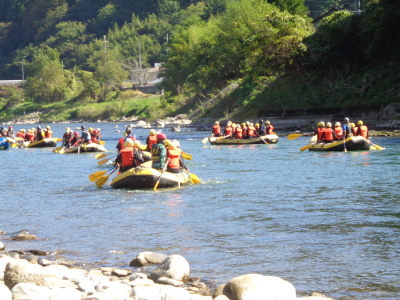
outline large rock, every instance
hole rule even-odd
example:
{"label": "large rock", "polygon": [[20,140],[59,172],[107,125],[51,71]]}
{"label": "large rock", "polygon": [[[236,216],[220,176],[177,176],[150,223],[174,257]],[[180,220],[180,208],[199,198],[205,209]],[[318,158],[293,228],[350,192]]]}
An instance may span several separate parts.
{"label": "large rock", "polygon": [[82,298],[81,293],[75,289],[70,287],[62,288],[64,287],[58,287],[50,290],[49,300],[81,300]]}
{"label": "large rock", "polygon": [[152,252],[141,252],[131,261],[129,265],[133,267],[138,267],[150,265],[154,264],[158,264],[162,262],[169,257],[168,256],[168,255],[160,253]]}
{"label": "large rock", "polygon": [[189,292],[184,289],[171,286],[157,285],[151,286],[139,286],[133,287],[132,291],[131,291],[130,295],[133,299],[148,300],[189,300],[190,296]]}
{"label": "large rock", "polygon": [[30,283],[20,283],[16,285],[15,285],[11,291],[13,296],[12,300],[27,300],[25,299],[34,300],[48,300],[49,298],[50,292],[49,288],[42,286],[38,286],[34,284]]}
{"label": "large rock", "polygon": [[5,256],[0,258],[0,281],[3,281],[4,279],[4,272],[7,264],[12,260],[14,259],[9,256]]}
{"label": "large rock", "polygon": [[258,274],[248,274],[233,278],[226,284],[223,290],[223,294],[231,300],[292,300],[296,299],[296,292],[294,286],[289,282],[278,277],[270,276],[265,276]]}
{"label": "large rock", "polygon": [[45,280],[42,274],[43,267],[39,265],[35,264],[31,264],[27,261],[23,259],[14,259],[9,262],[6,266],[4,274],[4,282],[7,287],[11,289],[16,285],[20,283],[30,283],[41,286],[45,284]]}
{"label": "large rock", "polygon": [[5,300],[11,300],[12,298],[12,294],[8,287],[1,283],[0,284],[0,299]]}
{"label": "large rock", "polygon": [[190,269],[189,264],[183,256],[179,255],[171,255],[165,260],[161,263],[159,267],[154,270],[150,275],[149,278],[157,282],[158,278],[165,277],[184,282],[186,282],[189,278]]}
{"label": "large rock", "polygon": [[17,241],[29,240],[33,240],[40,239],[37,236],[26,231],[24,231],[13,237],[10,239]]}

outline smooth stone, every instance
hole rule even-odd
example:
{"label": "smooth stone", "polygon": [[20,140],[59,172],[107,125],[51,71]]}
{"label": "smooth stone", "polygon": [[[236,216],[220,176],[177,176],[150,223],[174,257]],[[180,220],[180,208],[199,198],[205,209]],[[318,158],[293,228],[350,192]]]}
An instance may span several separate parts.
{"label": "smooth stone", "polygon": [[223,294],[231,300],[292,300],[296,299],[296,292],[294,286],[289,282],[278,277],[270,276],[265,276],[258,274],[248,274],[236,277],[230,280],[224,287]]}
{"label": "smooth stone", "polygon": [[150,252],[141,252],[130,262],[129,266],[136,267],[146,266],[149,265],[162,263],[164,260],[168,258],[168,255],[162,253]]}
{"label": "smooth stone", "polygon": [[166,299],[171,300],[189,300],[190,295],[189,292],[184,289],[171,286],[157,285],[152,286],[139,286],[133,287],[130,296],[135,299],[146,300],[162,300]]}
{"label": "smooth stone", "polygon": [[81,300],[82,298],[81,293],[77,290],[75,288],[69,287],[58,287],[56,288],[52,288],[50,291],[49,296],[49,300]]}
{"label": "smooth stone", "polygon": [[190,269],[189,263],[187,261],[183,256],[179,255],[171,255],[165,260],[161,263],[159,267],[154,270],[148,277],[156,282],[161,277],[165,277],[184,282],[188,281],[189,277]]}
{"label": "smooth stone", "polygon": [[6,286],[2,283],[0,283],[0,299],[5,300],[11,300],[12,298],[12,294],[8,287]]}
{"label": "smooth stone", "polygon": [[42,276],[43,267],[37,264],[31,264],[27,261],[22,259],[14,259],[7,263],[4,273],[4,282],[7,287],[11,289],[16,285],[20,283],[30,283],[38,285],[45,285],[45,280],[43,274]]}
{"label": "smooth stone", "polygon": [[12,300],[25,300],[29,299],[36,300],[49,300],[50,291],[48,287],[43,286],[39,286],[35,284],[31,283],[19,283],[12,288],[11,292],[13,296]]}

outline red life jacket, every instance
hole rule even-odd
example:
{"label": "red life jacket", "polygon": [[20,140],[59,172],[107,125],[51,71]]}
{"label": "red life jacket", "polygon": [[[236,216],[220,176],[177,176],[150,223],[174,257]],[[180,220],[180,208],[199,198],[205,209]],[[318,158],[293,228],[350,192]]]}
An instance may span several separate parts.
{"label": "red life jacket", "polygon": [[232,136],[233,128],[230,126],[225,128],[225,132],[224,135]]}
{"label": "red life jacket", "polygon": [[134,165],[133,164],[134,157],[133,154],[133,147],[125,147],[120,151],[121,157],[121,167],[130,166]]}
{"label": "red life jacket", "polygon": [[30,132],[32,133],[27,133],[25,137],[26,140],[32,142],[34,141],[35,137],[34,133]]}
{"label": "red life jacket", "polygon": [[274,129],[275,128],[271,125],[268,125],[266,129],[266,134],[272,134]]}
{"label": "red life jacket", "polygon": [[167,153],[167,157],[170,159],[168,165],[171,169],[178,169],[180,166],[180,161],[181,151],[178,147],[177,149],[168,149]]}
{"label": "red life jacket", "polygon": [[16,137],[25,138],[25,134],[22,132],[17,132],[16,135]]}
{"label": "red life jacket", "polygon": [[337,139],[343,139],[343,130],[341,126],[336,126],[334,129],[335,134]]}
{"label": "red life jacket", "polygon": [[321,127],[320,126],[317,130],[317,139],[318,141],[322,140],[323,134],[325,130],[325,128]]}
{"label": "red life jacket", "polygon": [[156,135],[152,135],[148,136],[147,150],[148,149],[152,149],[152,146],[157,143],[157,139]]}
{"label": "red life jacket", "polygon": [[52,130],[46,130],[45,133],[45,138],[51,138],[52,136],[52,132],[53,134]]}
{"label": "red life jacket", "polygon": [[324,140],[329,141],[335,140],[334,139],[334,137],[332,128],[325,128],[324,133]]}
{"label": "red life jacket", "polygon": [[367,126],[363,125],[359,125],[361,126],[358,126],[357,135],[366,138],[368,137],[368,131]]}
{"label": "red life jacket", "polygon": [[235,133],[235,137],[238,138],[242,138],[243,136],[242,132],[242,128],[238,127],[237,126]]}
{"label": "red life jacket", "polygon": [[222,134],[221,133],[221,129],[219,124],[215,124],[214,126],[213,124],[212,132],[213,130],[213,134],[218,135]]}
{"label": "red life jacket", "polygon": [[123,145],[125,141],[125,140],[124,138],[120,138],[116,147],[119,151],[121,151],[123,147]]}

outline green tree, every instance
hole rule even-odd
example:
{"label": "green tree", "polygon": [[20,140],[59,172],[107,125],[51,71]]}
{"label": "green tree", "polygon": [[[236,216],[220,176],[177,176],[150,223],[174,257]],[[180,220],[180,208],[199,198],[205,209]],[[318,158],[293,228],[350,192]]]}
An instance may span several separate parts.
{"label": "green tree", "polygon": [[26,97],[36,102],[57,102],[66,99],[71,91],[73,76],[65,74],[70,72],[63,70],[62,65],[59,59],[59,54],[56,50],[48,48],[44,50],[39,51],[34,55],[32,63],[29,66],[29,72],[30,76],[28,77],[24,86]]}

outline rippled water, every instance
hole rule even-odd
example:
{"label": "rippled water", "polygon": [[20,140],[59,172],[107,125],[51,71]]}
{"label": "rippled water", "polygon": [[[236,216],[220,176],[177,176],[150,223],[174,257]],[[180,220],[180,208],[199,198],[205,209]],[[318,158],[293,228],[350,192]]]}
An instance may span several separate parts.
{"label": "rippled water", "polygon": [[[155,191],[139,191],[99,189],[87,179],[88,175],[99,170],[106,170],[110,165],[98,166],[94,154],[53,154],[50,149],[15,149],[0,151],[3,167],[1,174],[0,229],[8,233],[1,238],[7,249],[35,249],[60,253],[66,258],[95,265],[125,267],[141,251],[154,251],[182,255],[190,262],[192,275],[220,284],[236,276],[249,273],[279,276],[293,283],[300,296],[316,290],[336,299],[398,299],[400,292],[400,230],[399,161],[400,139],[374,138],[374,142],[388,149],[381,151],[330,153],[300,152],[299,148],[307,144],[307,137],[289,141],[282,137],[277,145],[221,146],[204,146],[200,141],[209,133],[185,131],[178,133],[167,132],[168,137],[180,139],[182,150],[193,155],[193,160],[188,163],[190,170],[203,180],[203,184],[177,189]],[[106,148],[112,152],[121,134],[114,131],[114,124],[100,124],[106,141]],[[18,230],[26,230],[39,236],[40,240],[19,242],[6,240]],[[66,124],[52,125],[56,136],[61,137]],[[149,130],[134,131],[143,142]],[[118,124],[122,132],[124,124]]]}

